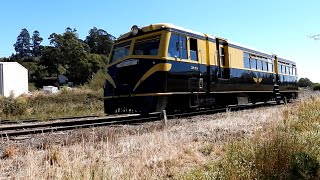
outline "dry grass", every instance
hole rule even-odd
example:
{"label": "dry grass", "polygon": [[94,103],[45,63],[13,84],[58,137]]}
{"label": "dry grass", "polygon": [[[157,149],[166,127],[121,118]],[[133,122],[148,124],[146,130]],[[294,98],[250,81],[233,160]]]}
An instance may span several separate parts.
{"label": "dry grass", "polygon": [[0,98],[0,119],[44,119],[64,117],[73,116],[79,116],[92,114],[99,115],[103,114],[103,104],[102,91],[94,91],[87,89],[80,89],[66,90],[66,89],[57,94],[46,94],[39,92],[34,92],[32,96],[27,96],[19,97],[15,99],[11,97],[7,98]]}
{"label": "dry grass", "polygon": [[[273,154],[266,151],[257,151],[263,147],[286,147],[285,144],[279,144],[264,140],[273,139],[269,134],[269,129],[275,129],[281,124],[289,124],[283,120],[294,116],[294,109],[301,107],[302,102],[283,106],[274,106],[236,112],[231,112],[193,118],[170,120],[168,125],[164,126],[161,122],[149,123],[138,125],[107,127],[77,130],[56,134],[38,135],[23,141],[10,141],[3,139],[0,143],[0,151],[3,155],[0,161],[0,179],[178,179],[182,178],[189,179],[195,179],[199,178],[208,179],[215,177],[225,171],[215,171],[223,168],[230,170],[236,167],[240,172],[245,174],[252,161],[239,161],[239,159],[247,160],[253,153],[258,160],[259,156],[273,158]],[[234,173],[229,176],[219,176],[229,179],[239,179],[239,177],[257,177],[252,174],[244,176]],[[244,163],[249,166],[231,166],[234,162]],[[218,162],[231,162],[225,166],[216,167]],[[245,152],[240,149],[252,150],[247,153],[232,153],[232,147],[235,152]],[[251,140],[262,142],[251,147]],[[261,164],[261,168],[272,165]],[[275,137],[279,139],[285,138],[280,135]],[[271,158],[267,163],[274,163]],[[241,144],[244,140],[249,143]],[[313,151],[318,151],[314,147]],[[274,172],[271,168],[269,172]]]}

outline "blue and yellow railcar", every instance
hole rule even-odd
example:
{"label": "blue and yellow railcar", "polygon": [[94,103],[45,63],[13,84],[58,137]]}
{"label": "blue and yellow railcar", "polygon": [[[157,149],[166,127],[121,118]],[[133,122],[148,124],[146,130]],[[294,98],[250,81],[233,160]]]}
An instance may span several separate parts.
{"label": "blue and yellow railcar", "polygon": [[105,107],[105,112],[109,114],[118,113],[143,113],[157,112],[165,109],[169,111],[186,110],[192,110],[200,108],[211,108],[234,104],[274,100],[278,101],[296,98],[298,94],[296,64],[292,61],[267,53],[233,43],[225,39],[189,30],[170,24],[154,24],[144,27],[133,26],[131,31],[119,37],[115,43],[111,53],[107,70],[107,77],[104,89]]}

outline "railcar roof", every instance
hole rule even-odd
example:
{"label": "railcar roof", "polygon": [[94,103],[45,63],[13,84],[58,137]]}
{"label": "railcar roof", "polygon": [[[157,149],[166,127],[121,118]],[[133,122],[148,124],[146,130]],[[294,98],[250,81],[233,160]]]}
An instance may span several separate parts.
{"label": "railcar roof", "polygon": [[[168,23],[158,23],[156,24],[152,24],[147,26],[139,27],[143,32],[145,32],[154,31],[162,29],[172,29],[185,32],[188,33],[193,34],[197,36],[205,37],[205,34],[200,32],[194,31],[181,27]],[[131,32],[128,32],[122,35],[121,34],[119,38],[116,39],[119,41],[123,39],[125,39],[131,35]]]}
{"label": "railcar roof", "polygon": [[[175,25],[170,23],[157,23],[155,24],[151,24],[147,26],[140,27],[140,29],[144,32],[154,31],[162,29],[171,29],[180,31],[192,34],[197,36],[206,37],[210,40],[211,39],[212,40],[217,38],[216,36],[203,33],[195,31],[181,27]],[[259,55],[270,57],[274,56],[274,54],[263,51],[236,43],[225,39],[231,47],[235,47],[243,50],[249,52]],[[120,41],[127,38],[131,35],[131,32],[127,32],[119,37],[116,41]],[[284,58],[278,57],[279,60],[282,61],[293,64],[295,64],[295,62],[291,61],[286,58]]]}

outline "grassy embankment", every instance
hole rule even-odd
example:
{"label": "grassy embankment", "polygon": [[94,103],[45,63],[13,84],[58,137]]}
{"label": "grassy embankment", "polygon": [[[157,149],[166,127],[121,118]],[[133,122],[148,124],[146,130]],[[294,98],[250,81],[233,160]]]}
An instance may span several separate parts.
{"label": "grassy embankment", "polygon": [[46,94],[37,90],[30,82],[29,86],[29,90],[33,91],[31,96],[22,96],[15,98],[10,97],[8,98],[0,97],[0,119],[46,119],[64,117],[76,116],[91,115],[99,115],[103,114],[103,92],[102,88],[105,80],[106,79],[104,71],[100,70],[90,79],[88,83],[80,87],[69,90],[66,88],[62,88],[59,93],[55,94]]}
{"label": "grassy embankment", "polygon": [[16,98],[9,97],[4,99],[4,97],[0,98],[0,119],[45,119],[61,117],[75,116],[88,115],[99,115],[103,113],[103,98],[102,91],[95,91],[88,89],[76,89],[74,90],[63,90],[56,94],[48,94],[36,92],[31,96],[23,96]]}
{"label": "grassy embankment", "polygon": [[183,179],[320,179],[320,98],[315,96],[298,103],[292,107],[286,108],[283,112],[283,116],[280,121],[268,129],[255,134],[253,138],[245,138],[240,141],[230,141],[225,148],[225,153],[218,162],[210,163],[205,166],[182,175]]}
{"label": "grassy embankment", "polygon": [[159,122],[145,124],[138,126],[128,126],[106,127],[79,130],[71,133],[66,133],[60,136],[52,135],[38,137],[33,140],[17,143],[9,141],[7,145],[3,143],[0,147],[2,154],[0,161],[0,178],[45,179],[300,179],[319,179],[320,145],[320,97],[311,97],[287,106],[276,106],[236,112],[231,112],[200,117],[196,119],[172,120],[165,126]]}

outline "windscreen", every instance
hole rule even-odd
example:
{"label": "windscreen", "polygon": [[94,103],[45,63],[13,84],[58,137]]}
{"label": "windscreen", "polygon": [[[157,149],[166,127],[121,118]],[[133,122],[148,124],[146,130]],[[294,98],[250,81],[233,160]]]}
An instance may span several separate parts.
{"label": "windscreen", "polygon": [[151,55],[155,56],[158,55],[159,46],[160,42],[161,35],[157,35],[157,36],[150,37],[142,39],[140,39],[136,40],[135,45],[134,43],[134,48],[133,55]]}
{"label": "windscreen", "polygon": [[131,42],[132,41],[126,41],[128,42],[124,42],[119,44],[114,45],[111,56],[109,64],[110,63],[114,62],[120,59],[122,59],[129,55],[130,48]]}

